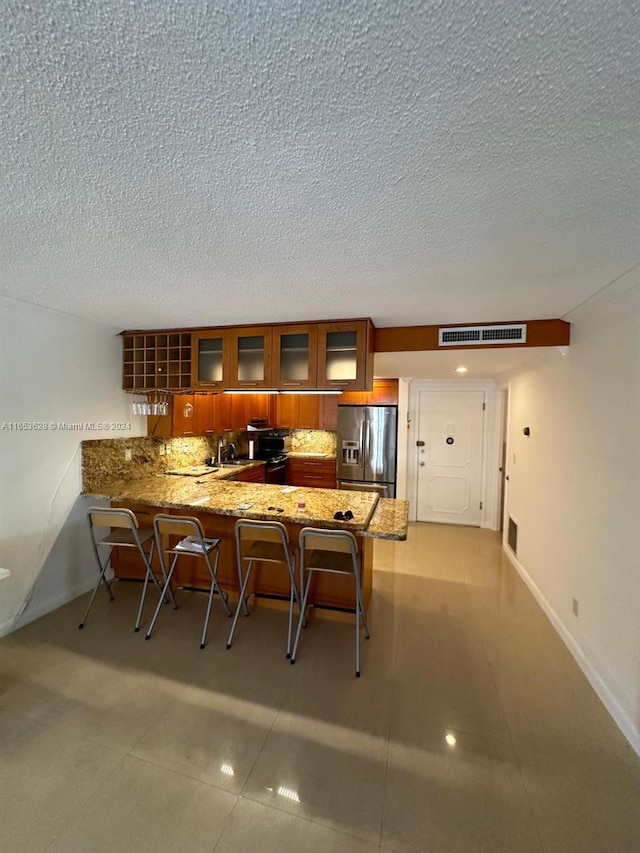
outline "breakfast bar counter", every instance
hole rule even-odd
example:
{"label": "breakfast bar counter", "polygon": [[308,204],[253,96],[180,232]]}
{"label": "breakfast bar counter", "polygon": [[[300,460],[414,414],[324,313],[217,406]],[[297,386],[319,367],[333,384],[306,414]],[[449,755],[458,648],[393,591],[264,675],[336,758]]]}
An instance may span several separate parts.
{"label": "breakfast bar counter", "polygon": [[[222,588],[237,595],[238,589],[234,539],[234,525],[238,518],[284,522],[295,551],[300,530],[306,526],[348,530],[356,534],[362,563],[362,581],[365,607],[371,596],[373,560],[373,538],[404,540],[407,535],[408,505],[406,501],[380,498],[376,493],[241,482],[209,476],[201,478],[169,476],[165,474],[125,480],[106,481],[83,491],[86,496],[108,500],[114,505],[133,509],[142,527],[150,527],[155,513],[164,511],[170,514],[196,516],[202,523],[206,536],[220,538],[221,557],[218,578]],[[353,610],[353,583],[350,578],[338,575],[318,576],[313,596],[314,606]],[[256,585],[253,591],[269,596],[287,596],[288,579],[278,566],[264,563],[251,575]],[[179,562],[176,572],[178,585],[195,586],[204,580],[202,560],[186,555]],[[137,577],[141,571],[134,554],[113,554],[112,566],[118,577]],[[336,519],[335,514],[351,511],[353,517],[344,520]]]}

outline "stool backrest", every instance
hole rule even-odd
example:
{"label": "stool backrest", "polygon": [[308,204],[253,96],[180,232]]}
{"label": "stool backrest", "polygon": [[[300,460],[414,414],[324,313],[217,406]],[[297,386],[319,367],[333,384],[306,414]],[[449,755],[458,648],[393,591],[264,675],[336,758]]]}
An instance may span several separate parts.
{"label": "stool backrest", "polygon": [[281,522],[241,519],[234,525],[239,557],[243,557],[244,549],[251,547],[253,543],[275,543],[282,546],[284,552],[289,554],[289,538],[287,529]]}
{"label": "stool backrest", "polygon": [[158,535],[173,535],[186,536],[193,535],[204,538],[204,532],[200,520],[194,517],[187,517],[169,516],[158,514],[154,516],[153,524]]}
{"label": "stool backrest", "polygon": [[350,554],[357,559],[357,541],[354,535],[350,531],[342,530],[333,530],[308,527],[310,528],[304,528],[300,531],[299,542],[301,551],[306,550],[320,550],[337,552]]}
{"label": "stool backrest", "polygon": [[131,510],[124,508],[101,508],[93,507],[88,509],[87,513],[92,527],[130,528],[138,528],[138,522],[135,515]]}

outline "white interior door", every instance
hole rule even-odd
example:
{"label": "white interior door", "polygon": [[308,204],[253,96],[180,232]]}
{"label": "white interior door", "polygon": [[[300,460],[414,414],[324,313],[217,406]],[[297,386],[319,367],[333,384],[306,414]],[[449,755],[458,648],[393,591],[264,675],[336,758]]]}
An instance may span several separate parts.
{"label": "white interior door", "polygon": [[482,463],[485,391],[441,391],[425,390],[418,393],[418,424],[415,450],[417,462],[417,520],[481,526]]}

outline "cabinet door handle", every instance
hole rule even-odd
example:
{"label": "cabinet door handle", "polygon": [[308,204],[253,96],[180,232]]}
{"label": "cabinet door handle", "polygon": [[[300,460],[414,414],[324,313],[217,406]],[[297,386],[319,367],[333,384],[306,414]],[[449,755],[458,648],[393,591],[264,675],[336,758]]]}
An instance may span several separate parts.
{"label": "cabinet door handle", "polygon": [[298,387],[302,385],[304,383],[300,382],[292,382],[289,381],[280,383],[284,386],[293,386]]}
{"label": "cabinet door handle", "polygon": [[351,385],[350,381],[329,381],[328,385],[337,386],[341,386],[345,387]]}

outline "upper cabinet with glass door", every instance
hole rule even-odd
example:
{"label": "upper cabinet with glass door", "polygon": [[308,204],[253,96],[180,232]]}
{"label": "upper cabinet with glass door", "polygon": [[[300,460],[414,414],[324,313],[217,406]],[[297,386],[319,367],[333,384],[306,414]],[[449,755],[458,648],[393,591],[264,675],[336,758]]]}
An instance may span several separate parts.
{"label": "upper cabinet with glass door", "polygon": [[317,365],[318,361],[317,340],[317,324],[300,324],[288,326],[273,326],[273,373],[274,387],[281,390],[293,392],[317,388]]}
{"label": "upper cabinet with glass door", "polygon": [[230,389],[240,389],[249,391],[274,388],[274,381],[272,370],[272,327],[267,327],[256,326],[244,328],[229,328],[228,333],[229,361],[229,380],[226,387]]}
{"label": "upper cabinet with glass door", "polygon": [[223,328],[192,333],[192,374],[194,387],[209,390],[223,390],[229,386],[229,354],[228,333]]}
{"label": "upper cabinet with glass door", "polygon": [[318,324],[318,371],[317,388],[335,390],[369,390],[373,385],[373,328],[370,320],[357,320]]}

